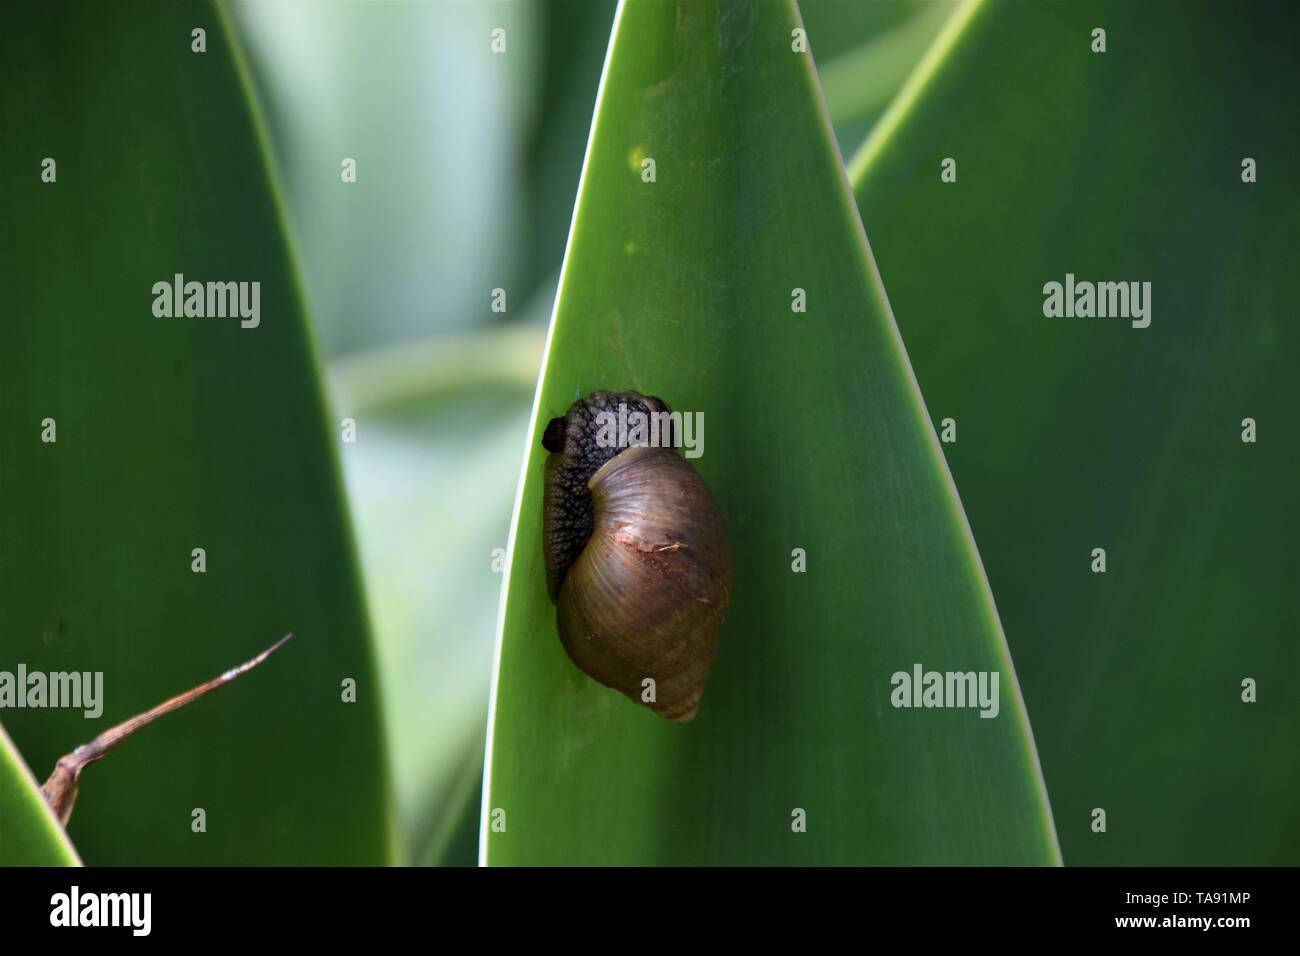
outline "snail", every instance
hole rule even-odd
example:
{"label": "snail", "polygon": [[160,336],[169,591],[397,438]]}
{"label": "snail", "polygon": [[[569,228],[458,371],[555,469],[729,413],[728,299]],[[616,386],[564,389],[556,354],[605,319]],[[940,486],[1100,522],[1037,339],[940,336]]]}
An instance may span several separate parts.
{"label": "snail", "polygon": [[[718,648],[720,630],[731,596],[731,556],[721,516],[701,477],[675,447],[670,410],[664,400],[634,392],[597,391],[575,401],[564,416],[549,421],[541,443],[549,453],[545,466],[543,546],[550,599],[557,605],[557,625],[562,644],[575,665],[591,677],[672,721],[685,723],[694,718]],[[620,406],[662,426],[667,440],[635,443],[627,433],[608,426],[620,414]]]}

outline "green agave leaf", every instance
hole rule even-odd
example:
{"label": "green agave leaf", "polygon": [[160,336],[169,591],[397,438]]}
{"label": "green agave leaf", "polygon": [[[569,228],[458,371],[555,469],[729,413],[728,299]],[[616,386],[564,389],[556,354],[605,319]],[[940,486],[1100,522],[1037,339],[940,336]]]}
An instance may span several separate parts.
{"label": "green agave leaf", "polygon": [[[1300,141],[1293,9],[1253,4],[1247,14],[1209,3],[973,4],[938,44],[851,165],[858,202],[932,415],[956,419],[958,442],[944,447],[984,556],[1034,723],[1067,863],[1078,864],[1295,864],[1300,858],[1299,698],[1290,682],[1298,667],[1300,526],[1295,270],[1300,258],[1300,198],[1293,181]],[[1043,286],[1069,273],[1081,280],[1151,282],[1151,325],[1139,330],[1123,319],[1045,318]],[[957,159],[957,182],[940,181],[942,158]],[[1092,30],[1106,29],[1107,52],[1091,52]],[[1092,573],[1093,548],[1106,549],[1106,573]],[[1257,161],[1258,182],[1241,181],[1245,157]],[[1244,418],[1256,419],[1258,441],[1242,443]],[[1246,677],[1258,681],[1256,704],[1241,700]],[[1106,810],[1107,833],[1092,832],[1094,808]]]}
{"label": "green agave leaf", "polygon": [[[103,672],[102,716],[86,720],[79,709],[6,710],[5,723],[31,765],[46,773],[59,756],[117,722],[247,659],[287,631],[297,638],[258,670],[141,732],[84,774],[70,832],[87,861],[95,864],[382,863],[391,858],[390,802],[377,687],[338,471],[299,293],[240,59],[212,5],[159,2],[125,7],[85,2],[13,7],[0,40],[7,78],[0,96],[4,149],[6,316],[0,327],[0,669]],[[178,273],[199,281],[259,281],[260,326],[244,329],[235,318],[155,318],[153,285]],[[42,158],[56,159],[57,182],[41,182]],[[191,30],[206,29],[206,53],[191,52]],[[192,549],[206,549],[206,573],[192,573]],[[357,703],[342,702],[341,683],[356,680]],[[42,442],[45,418],[55,420],[57,443]],[[191,829],[197,808],[206,813],[206,833]],[[0,844],[16,839],[5,814]]]}
{"label": "green agave leaf", "polygon": [[[533,419],[511,546],[489,745],[481,852],[488,863],[1050,863],[1059,859],[1026,718],[984,575],[866,245],[825,115],[810,57],[790,51],[798,15],[792,4],[647,3],[622,4],[611,40]],[[736,568],[732,606],[700,715],[687,727],[668,723],[585,677],[565,657],[545,589],[541,544],[542,425],[580,394],[599,387],[634,388],[661,395],[679,410],[704,413],[705,453],[697,462],[729,525]],[[918,662],[937,670],[999,670],[1002,712],[990,721],[969,710],[909,710],[890,706],[891,675]],[[792,574],[791,550],[806,548],[808,572]],[[807,313],[790,311],[795,287],[807,290]],[[794,808],[807,811],[807,833],[791,832]],[[656,183],[641,181],[645,157],[656,159]]]}
{"label": "green agave leaf", "polygon": [[80,861],[65,832],[45,801],[31,772],[17,752],[4,728],[0,725],[0,825],[0,866],[47,866],[78,865]]}

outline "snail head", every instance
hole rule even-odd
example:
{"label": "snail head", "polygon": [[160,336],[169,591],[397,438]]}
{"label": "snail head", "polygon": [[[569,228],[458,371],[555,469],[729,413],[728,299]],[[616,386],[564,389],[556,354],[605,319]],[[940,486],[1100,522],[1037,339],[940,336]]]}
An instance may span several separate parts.
{"label": "snail head", "polygon": [[[546,463],[545,492],[546,530],[544,543],[549,593],[554,601],[566,573],[586,545],[594,529],[594,508],[587,481],[608,461],[635,442],[618,424],[637,412],[654,422],[659,420],[656,416],[671,414],[671,409],[662,399],[637,392],[595,391],[575,401],[564,416],[551,419],[544,430],[542,446],[551,453]],[[668,424],[664,440],[675,445],[676,435],[670,419],[663,418]]]}

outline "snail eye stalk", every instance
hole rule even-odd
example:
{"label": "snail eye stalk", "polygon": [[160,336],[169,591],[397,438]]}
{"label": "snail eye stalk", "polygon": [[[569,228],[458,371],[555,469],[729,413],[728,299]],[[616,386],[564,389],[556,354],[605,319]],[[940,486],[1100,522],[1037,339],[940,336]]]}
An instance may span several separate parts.
{"label": "snail eye stalk", "polygon": [[566,422],[564,418],[553,418],[549,422],[545,430],[542,442],[544,449],[553,453],[563,451],[565,439]]}

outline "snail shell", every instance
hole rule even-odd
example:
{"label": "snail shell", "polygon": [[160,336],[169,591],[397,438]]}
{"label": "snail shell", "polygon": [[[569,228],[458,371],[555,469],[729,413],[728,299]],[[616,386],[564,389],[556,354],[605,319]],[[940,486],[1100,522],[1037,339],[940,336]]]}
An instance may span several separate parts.
{"label": "snail shell", "polygon": [[596,392],[574,403],[565,417],[551,420],[542,443],[549,451],[545,476],[543,541],[550,597],[556,604],[560,639],[573,662],[588,675],[669,719],[685,723],[694,717],[718,647],[719,633],[730,599],[731,557],[721,517],[700,475],[673,447],[602,445],[597,439],[601,411],[617,415],[619,403],[646,414],[671,411],[662,400],[634,392]]}

